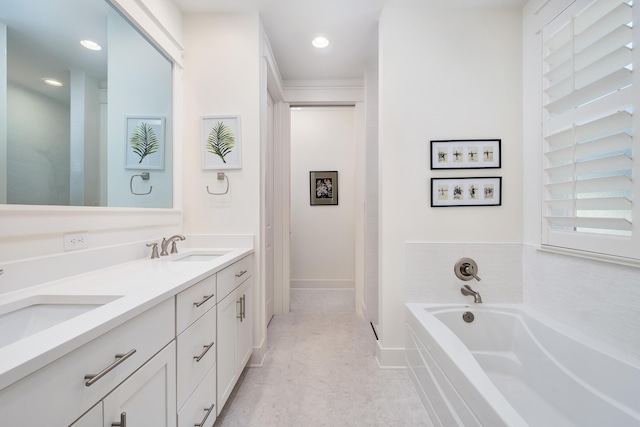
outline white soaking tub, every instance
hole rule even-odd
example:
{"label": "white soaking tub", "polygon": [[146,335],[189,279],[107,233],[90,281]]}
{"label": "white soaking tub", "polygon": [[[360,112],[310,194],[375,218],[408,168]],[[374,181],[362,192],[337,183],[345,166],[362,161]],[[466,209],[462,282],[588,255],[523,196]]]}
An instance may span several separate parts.
{"label": "white soaking tub", "polygon": [[[614,427],[640,426],[640,363],[590,340],[581,334],[522,305],[514,304],[492,304],[452,305],[407,303],[407,360],[414,383],[435,426],[494,427],[504,426],[561,427],[567,426],[586,427]],[[462,319],[465,312],[473,313],[474,320],[468,324]]]}

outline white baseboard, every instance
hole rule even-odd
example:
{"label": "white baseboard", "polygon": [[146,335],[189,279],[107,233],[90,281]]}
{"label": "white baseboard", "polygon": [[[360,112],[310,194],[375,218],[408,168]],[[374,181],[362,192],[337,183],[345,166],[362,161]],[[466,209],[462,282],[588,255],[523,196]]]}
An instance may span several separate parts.
{"label": "white baseboard", "polygon": [[367,309],[366,303],[363,299],[361,302],[361,308],[360,306],[361,311],[360,315],[363,321],[368,321],[369,317]]}
{"label": "white baseboard", "polygon": [[344,289],[355,289],[355,280],[321,280],[301,279],[299,280],[290,280],[290,287],[293,289],[298,288],[302,289],[307,288],[326,288],[331,289],[335,288]]}
{"label": "white baseboard", "polygon": [[375,357],[378,364],[381,369],[406,369],[406,359],[405,348],[383,348],[379,339],[376,343],[376,353]]}
{"label": "white baseboard", "polygon": [[265,359],[267,350],[266,339],[264,339],[259,347],[253,347],[253,351],[251,356],[248,362],[248,366],[253,368],[254,367],[262,367]]}

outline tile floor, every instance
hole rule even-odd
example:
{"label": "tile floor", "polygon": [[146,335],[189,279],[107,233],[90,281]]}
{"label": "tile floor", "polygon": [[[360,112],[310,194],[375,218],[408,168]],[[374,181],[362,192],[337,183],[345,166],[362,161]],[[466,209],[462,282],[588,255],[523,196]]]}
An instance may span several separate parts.
{"label": "tile floor", "polygon": [[268,350],[263,367],[247,368],[215,424],[216,427],[240,426],[245,427],[383,426],[387,427],[420,426],[432,426],[406,371],[401,369],[380,369],[374,358],[374,337],[369,323],[361,321],[353,311],[353,292],[348,290],[310,290],[292,289],[292,313],[274,317],[268,329]]}

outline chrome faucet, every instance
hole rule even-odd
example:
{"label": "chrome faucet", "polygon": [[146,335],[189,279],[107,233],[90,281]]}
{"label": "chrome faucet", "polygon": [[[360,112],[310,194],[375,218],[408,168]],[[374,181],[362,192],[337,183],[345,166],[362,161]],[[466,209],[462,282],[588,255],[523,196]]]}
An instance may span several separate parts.
{"label": "chrome faucet", "polygon": [[474,298],[474,303],[482,303],[482,299],[479,293],[473,290],[470,286],[465,284],[461,288],[461,293],[466,296],[473,296]]}
{"label": "chrome faucet", "polygon": [[163,237],[163,240],[161,244],[161,251],[160,256],[164,256],[168,255],[167,248],[170,242],[171,243],[172,243],[171,253],[178,253],[177,247],[176,244],[176,240],[180,240],[182,241],[186,239],[185,236],[177,234],[167,239]]}

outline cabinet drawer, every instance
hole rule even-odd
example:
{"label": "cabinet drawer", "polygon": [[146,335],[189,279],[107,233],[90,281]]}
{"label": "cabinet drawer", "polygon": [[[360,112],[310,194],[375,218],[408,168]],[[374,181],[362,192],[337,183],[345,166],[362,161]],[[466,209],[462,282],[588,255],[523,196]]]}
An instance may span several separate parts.
{"label": "cabinet drawer", "polygon": [[[10,386],[0,391],[0,411],[3,425],[22,426],[51,425],[61,426],[68,425],[100,400],[173,339],[175,319],[173,297],[77,349]],[[115,355],[131,353],[133,349],[137,350],[90,386],[86,386],[85,374],[99,374],[116,361]]]}
{"label": "cabinet drawer", "polygon": [[177,295],[176,304],[177,334],[179,334],[216,304],[216,275],[214,274],[183,291]]}
{"label": "cabinet drawer", "polygon": [[218,291],[217,301],[219,302],[239,285],[252,275],[253,265],[253,257],[250,255],[240,260],[217,273]]}
{"label": "cabinet drawer", "polygon": [[177,374],[178,378],[177,389],[177,393],[178,409],[184,403],[211,367],[215,364],[216,358],[216,308],[214,307],[206,313],[192,325],[177,337]]}
{"label": "cabinet drawer", "polygon": [[211,427],[214,423],[216,419],[217,408],[215,407],[216,397],[216,366],[214,365],[207,373],[205,377],[178,413],[178,427],[190,427],[199,425],[202,427]]}

